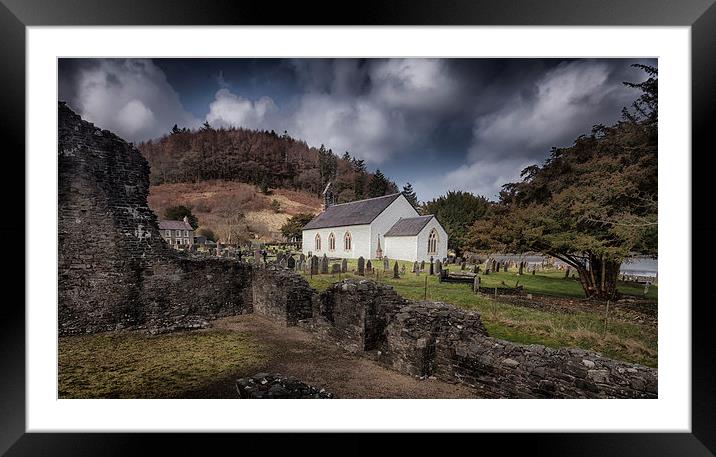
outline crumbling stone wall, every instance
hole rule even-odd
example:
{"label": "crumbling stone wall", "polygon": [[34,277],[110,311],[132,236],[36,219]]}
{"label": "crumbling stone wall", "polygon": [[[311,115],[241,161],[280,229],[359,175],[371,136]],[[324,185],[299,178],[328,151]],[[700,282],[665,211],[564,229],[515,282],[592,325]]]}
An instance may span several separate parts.
{"label": "crumbling stone wall", "polygon": [[419,302],[407,302],[394,316],[386,327],[386,337],[381,360],[396,370],[418,376],[428,376],[441,373],[442,368],[449,366],[451,355],[449,349],[458,342],[468,340],[476,336],[487,337],[487,332],[482,323],[478,313],[465,311],[444,303],[436,302],[423,301]]}
{"label": "crumbling stone wall", "polygon": [[252,291],[253,312],[265,315],[286,325],[296,325],[299,320],[306,319],[313,316],[312,298],[315,292],[304,278],[287,269],[279,268],[256,269],[253,280]]}
{"label": "crumbling stone wall", "polygon": [[382,348],[385,340],[385,328],[397,310],[405,304],[405,300],[396,293],[391,286],[364,279],[347,279],[330,286],[320,297],[319,317],[328,322],[339,335],[339,338],[352,342],[358,351],[370,351]]}
{"label": "crumbling stone wall", "polygon": [[251,289],[252,271],[250,267],[226,260],[212,259],[191,259],[170,248],[160,237],[155,214],[149,209],[146,199],[149,187],[149,166],[138,150],[115,135],[83,120],[61,102],[58,108],[58,273],[58,322],[60,334],[94,332],[129,327],[154,327],[175,328],[200,326],[207,319],[251,311]]}
{"label": "crumbling stone wall", "polygon": [[[421,377],[434,376],[440,379],[468,384],[480,390],[487,397],[524,398],[655,398],[657,394],[657,369],[608,359],[596,353],[579,349],[553,349],[538,345],[523,345],[489,337],[478,312],[459,309],[449,304],[423,301],[417,302],[401,298],[388,286],[365,280],[345,280],[329,287],[320,297],[319,318],[330,324],[333,331],[330,336],[357,350],[376,352],[380,362],[398,371]],[[326,332],[319,326],[314,329]]]}

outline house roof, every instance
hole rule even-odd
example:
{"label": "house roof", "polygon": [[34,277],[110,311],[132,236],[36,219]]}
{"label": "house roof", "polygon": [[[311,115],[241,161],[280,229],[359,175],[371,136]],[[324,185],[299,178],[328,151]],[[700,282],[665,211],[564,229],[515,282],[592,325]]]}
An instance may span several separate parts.
{"label": "house roof", "polygon": [[434,216],[432,215],[421,216],[408,218],[400,218],[384,235],[384,237],[399,236],[414,236],[418,234]]}
{"label": "house roof", "polygon": [[303,227],[303,230],[343,226],[369,224],[402,194],[396,193],[394,194],[330,206],[323,212],[316,217]]}
{"label": "house roof", "polygon": [[189,223],[182,220],[178,221],[174,220],[159,220],[158,224],[160,230],[194,230]]}

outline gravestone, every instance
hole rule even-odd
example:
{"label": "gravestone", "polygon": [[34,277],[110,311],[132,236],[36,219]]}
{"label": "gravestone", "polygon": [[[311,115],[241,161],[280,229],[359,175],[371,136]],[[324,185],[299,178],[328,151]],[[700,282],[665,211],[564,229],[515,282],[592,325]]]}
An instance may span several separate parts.
{"label": "gravestone", "polygon": [[341,271],[344,273],[348,272],[347,271],[347,259],[343,259],[341,263]]}
{"label": "gravestone", "polygon": [[535,275],[536,267],[535,265],[532,269],[531,274],[534,275]]}
{"label": "gravestone", "polygon": [[466,264],[463,260],[460,264],[461,270],[465,270]]}
{"label": "gravestone", "polygon": [[365,274],[365,260],[361,255],[358,259],[358,264],[357,262],[358,267],[357,274],[361,276],[364,276]]}
{"label": "gravestone", "polygon": [[276,263],[281,264],[284,258],[284,256],[283,252],[278,251],[276,255]]}
{"label": "gravestone", "polygon": [[370,260],[369,259],[366,263],[366,271],[369,273],[371,273],[373,269],[372,266],[372,264]]}
{"label": "gravestone", "polygon": [[313,256],[309,258],[310,268],[310,274],[313,275],[317,275],[319,271],[319,262],[317,256]]}
{"label": "gravestone", "polygon": [[403,275],[404,276],[406,272],[406,268],[404,264],[401,267],[400,272],[401,270],[401,275]]}
{"label": "gravestone", "polygon": [[478,293],[480,288],[480,284],[481,280],[479,275],[478,277],[477,274],[474,279],[473,290],[474,293]]}
{"label": "gravestone", "polygon": [[305,263],[306,257],[302,252],[299,256],[299,261],[303,263],[304,261]]}
{"label": "gravestone", "polygon": [[434,263],[431,256],[431,260],[429,268],[429,273],[431,276],[434,275]]}
{"label": "gravestone", "polygon": [[257,250],[254,251],[254,262],[257,264],[259,264],[261,260],[261,251],[257,249]]}
{"label": "gravestone", "polygon": [[480,269],[479,265],[474,265],[473,267],[473,271],[471,271],[475,274],[479,274],[480,270]]}
{"label": "gravestone", "polygon": [[413,264],[411,273],[416,273],[418,270],[418,264],[416,260]]}
{"label": "gravestone", "polygon": [[386,271],[390,268],[389,265],[389,259],[386,257],[384,257],[383,260],[383,267],[384,271]]}
{"label": "gravestone", "polygon": [[492,271],[496,271],[496,261],[494,258],[491,263],[492,264],[491,269]]}
{"label": "gravestone", "polygon": [[296,262],[292,255],[289,255],[287,260],[286,261],[286,266],[291,269],[294,269],[296,265]]}
{"label": "gravestone", "polygon": [[329,264],[328,259],[326,254],[324,254],[321,260],[321,274],[327,274],[328,272],[328,266]]}
{"label": "gravestone", "polygon": [[420,264],[420,271],[424,271],[425,269],[425,262],[423,259]]}
{"label": "gravestone", "polygon": [[331,273],[332,275],[339,274],[341,271],[340,264],[336,263],[331,265]]}
{"label": "gravestone", "polygon": [[441,274],[442,270],[442,262],[439,260],[438,259],[435,263],[435,274]]}
{"label": "gravestone", "polygon": [[399,279],[400,277],[399,272],[399,268],[397,260],[396,260],[394,265],[393,272],[393,278],[395,279]]}
{"label": "gravestone", "polygon": [[500,262],[498,262],[495,264],[496,266],[495,272],[500,272],[500,266],[501,266]]}

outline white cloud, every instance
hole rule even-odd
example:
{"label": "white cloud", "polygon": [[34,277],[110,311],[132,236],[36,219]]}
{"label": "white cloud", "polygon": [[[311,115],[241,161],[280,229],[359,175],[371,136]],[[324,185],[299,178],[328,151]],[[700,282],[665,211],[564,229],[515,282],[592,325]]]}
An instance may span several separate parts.
{"label": "white cloud", "polygon": [[221,88],[215,95],[214,101],[210,104],[208,113],[206,119],[212,126],[219,127],[223,126],[226,127],[230,126],[256,129],[265,128],[268,126],[273,115],[278,112],[278,107],[270,97],[264,96],[255,101],[247,99],[233,93],[226,88]]}
{"label": "white cloud", "polygon": [[199,121],[184,109],[178,95],[167,81],[164,72],[149,59],[97,59],[88,61],[70,76],[71,81],[63,81],[60,87],[67,88],[67,93],[59,95],[85,119],[113,132],[130,141],[139,141],[157,137],[167,133],[175,123],[191,128],[198,126]]}
{"label": "white cloud", "polygon": [[471,192],[477,195],[482,195],[491,200],[497,200],[503,184],[520,180],[520,172],[528,166],[535,163],[532,159],[521,157],[512,157],[497,161],[478,161],[463,165],[447,173],[440,181],[442,188],[448,190],[462,190]]}

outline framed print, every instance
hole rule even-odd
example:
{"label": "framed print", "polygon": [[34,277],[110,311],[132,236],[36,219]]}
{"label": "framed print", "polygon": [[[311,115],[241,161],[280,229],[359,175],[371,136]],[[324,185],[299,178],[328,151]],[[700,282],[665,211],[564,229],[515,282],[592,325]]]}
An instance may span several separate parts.
{"label": "framed print", "polygon": [[[517,455],[542,449],[552,455],[713,455],[714,367],[706,311],[709,258],[691,248],[705,246],[714,229],[691,201],[709,197],[703,153],[714,99],[715,8],[711,1],[667,2],[487,2],[363,4],[350,15],[338,14],[335,5],[267,10],[256,2],[113,4],[101,2],[3,2],[3,127],[8,148],[27,182],[6,181],[8,200],[17,205],[6,223],[10,256],[26,255],[25,306],[3,306],[1,450],[9,455],[127,453],[150,442],[191,454],[221,443],[254,453],[275,445],[264,432],[331,432],[323,444],[366,450],[382,444],[368,432],[413,432],[405,446],[423,451],[436,441],[428,432],[461,432],[466,447],[485,439]],[[316,447],[302,435],[282,435],[290,447]],[[8,272],[18,275],[20,262],[7,261]]]}

